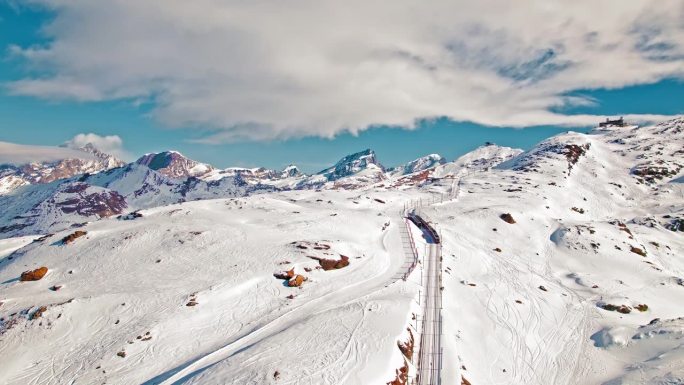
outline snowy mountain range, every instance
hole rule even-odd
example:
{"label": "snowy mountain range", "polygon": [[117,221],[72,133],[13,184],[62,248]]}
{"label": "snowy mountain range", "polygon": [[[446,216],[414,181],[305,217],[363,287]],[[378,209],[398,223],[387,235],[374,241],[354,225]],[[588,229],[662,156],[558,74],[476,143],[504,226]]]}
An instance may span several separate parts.
{"label": "snowy mountain range", "polygon": [[[194,200],[234,197],[266,192],[311,189],[363,189],[372,187],[397,188],[428,185],[440,180],[457,178],[475,172],[485,172],[497,166],[518,171],[546,172],[544,164],[559,156],[564,156],[568,163],[566,173],[571,173],[574,164],[590,147],[589,137],[577,134],[571,142],[567,136],[554,137],[527,151],[487,144],[449,163],[438,154],[431,154],[393,168],[385,168],[377,159],[375,152],[369,149],[345,156],[332,166],[312,175],[305,175],[293,164],[280,171],[263,168],[233,168],[221,169],[190,159],[175,151],[145,154],[130,165],[101,152],[89,144],[79,150],[90,157],[0,166],[0,204],[12,208],[0,214],[0,236],[4,237],[56,230],[77,224],[131,211]],[[665,126],[640,128],[630,135],[626,129],[617,132],[604,130],[593,133],[630,149],[623,152],[641,150],[642,154],[630,171],[644,183],[654,183],[659,180],[677,175],[681,170],[678,119]],[[673,140],[658,146],[667,133]],[[674,154],[667,159],[660,155],[667,149]]]}
{"label": "snowy mountain range", "polygon": [[222,170],[190,159],[175,151],[146,154],[130,165],[102,153],[89,144],[81,150],[94,156],[93,160],[67,159],[46,163],[34,163],[17,166],[6,166],[4,176],[0,181],[0,203],[11,208],[0,214],[0,236],[4,237],[35,233],[56,231],[77,224],[131,211],[194,200],[233,197],[275,191],[311,189],[359,189],[381,182],[428,170],[446,164],[444,158],[433,154],[388,171],[378,162],[373,150],[366,150],[344,157],[334,165],[313,175],[305,175],[295,166],[291,165],[280,171],[263,168],[230,168]]}
{"label": "snowy mountain range", "polygon": [[[1,384],[113,383],[118,384],[406,384],[406,377],[415,378],[423,297],[430,237],[400,214],[411,205],[439,231],[441,256],[442,378],[444,384],[684,384],[684,118],[650,126],[605,126],[588,133],[567,132],[547,139],[526,151],[486,144],[451,162],[433,154],[394,168],[384,168],[371,149],[352,154],[314,175],[304,175],[293,165],[283,170],[233,168],[222,170],[187,159],[175,151],[149,155],[129,164],[103,163],[87,171],[43,164],[22,175],[21,166],[7,167],[5,192],[0,200],[0,324]],[[33,282],[34,271],[45,275]]]}

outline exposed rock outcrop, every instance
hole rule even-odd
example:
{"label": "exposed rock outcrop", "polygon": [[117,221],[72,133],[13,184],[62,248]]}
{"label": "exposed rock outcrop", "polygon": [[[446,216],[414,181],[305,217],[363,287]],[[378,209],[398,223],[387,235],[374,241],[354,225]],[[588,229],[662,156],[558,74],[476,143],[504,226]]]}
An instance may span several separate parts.
{"label": "exposed rock outcrop", "polygon": [[281,279],[287,281],[287,286],[292,287],[299,287],[308,279],[304,276],[299,274],[294,273],[294,267],[292,269],[285,271],[274,273],[274,278]]}
{"label": "exposed rock outcrop", "polygon": [[300,287],[306,279],[307,278],[299,274],[295,274],[290,280],[289,278],[288,285],[290,287]]}
{"label": "exposed rock outcrop", "polygon": [[500,217],[502,220],[510,224],[515,224],[516,222],[510,213],[504,213],[506,214],[501,214]]}
{"label": "exposed rock outcrop", "polygon": [[37,281],[41,279],[46,275],[48,271],[47,267],[44,266],[37,269],[23,272],[20,277],[20,281]]}
{"label": "exposed rock outcrop", "polygon": [[349,265],[349,257],[342,255],[339,256],[342,257],[338,260],[328,259],[312,256],[308,257],[318,261],[320,265],[323,270],[334,270],[343,268]]}
{"label": "exposed rock outcrop", "polygon": [[62,239],[62,243],[66,245],[71,243],[75,241],[76,239],[86,235],[88,233],[85,231],[78,230],[73,233],[68,235]]}

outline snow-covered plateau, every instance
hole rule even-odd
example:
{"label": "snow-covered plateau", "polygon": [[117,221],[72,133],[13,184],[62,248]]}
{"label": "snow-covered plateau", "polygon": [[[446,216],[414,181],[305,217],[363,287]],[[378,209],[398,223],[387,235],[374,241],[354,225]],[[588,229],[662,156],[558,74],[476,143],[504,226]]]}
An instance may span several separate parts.
{"label": "snow-covered plateau", "polygon": [[85,171],[61,169],[58,178],[48,172],[56,164],[6,167],[0,183],[0,384],[33,384],[293,384],[426,384],[416,377],[422,337],[428,262],[435,239],[403,217],[413,207],[438,231],[441,247],[438,289],[441,294],[441,383],[459,385],[528,384],[684,384],[684,118],[650,126],[604,127],[586,134],[569,132],[545,140],[527,151],[487,144],[451,162],[433,154],[394,168],[383,167],[372,150],[361,151],[314,175],[304,175],[294,165],[280,171],[261,168],[220,170],[173,153],[149,154],[130,165],[109,159],[105,164],[90,160]]}

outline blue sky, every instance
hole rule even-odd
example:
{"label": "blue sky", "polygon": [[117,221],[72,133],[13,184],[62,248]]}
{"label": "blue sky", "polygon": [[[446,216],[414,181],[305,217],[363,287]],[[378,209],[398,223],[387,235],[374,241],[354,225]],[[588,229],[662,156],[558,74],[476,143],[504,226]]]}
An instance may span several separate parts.
{"label": "blue sky", "polygon": [[[457,122],[459,116],[418,121],[412,129],[397,128],[397,124],[376,124],[368,130],[363,123],[367,116],[348,118],[362,128],[332,130],[334,138],[327,138],[331,132],[297,131],[284,136],[268,133],[265,137],[250,137],[248,128],[241,131],[219,124],[194,111],[188,119],[174,111],[160,117],[159,108],[162,98],[156,95],[149,97],[55,97],[13,90],[6,85],[25,79],[45,79],[67,70],[54,63],[36,63],[12,52],[14,48],[45,47],[68,36],[66,32],[44,30],[60,13],[54,10],[18,7],[0,0],[0,50],[3,54],[0,63],[0,81],[5,85],[0,92],[0,140],[25,144],[58,145],[81,133],[119,136],[129,157],[136,157],[146,152],[175,149],[192,158],[221,167],[234,166],[263,166],[277,168],[293,163],[310,172],[318,171],[349,153],[367,148],[375,150],[381,162],[391,167],[429,153],[438,153],[451,160],[488,141],[507,146],[527,148],[547,137],[566,130],[586,131],[592,118],[584,118],[580,124],[541,124],[499,123],[489,124],[486,118],[463,119],[467,122]],[[562,92],[563,97],[578,98],[585,102],[547,108],[551,112],[563,115],[625,115],[629,114],[670,115],[684,114],[684,84],[674,76],[661,76],[636,83],[629,79],[624,86],[584,88],[580,82],[578,88]],[[304,125],[320,116],[283,115],[287,120]],[[169,123],[169,118],[181,120],[181,124]],[[226,133],[231,134],[228,140],[222,140]],[[111,92],[102,85],[102,93]],[[379,119],[370,113],[367,119]],[[281,106],[267,106],[275,111]],[[216,113],[209,111],[206,115],[214,117]],[[283,116],[274,113],[274,119]]]}

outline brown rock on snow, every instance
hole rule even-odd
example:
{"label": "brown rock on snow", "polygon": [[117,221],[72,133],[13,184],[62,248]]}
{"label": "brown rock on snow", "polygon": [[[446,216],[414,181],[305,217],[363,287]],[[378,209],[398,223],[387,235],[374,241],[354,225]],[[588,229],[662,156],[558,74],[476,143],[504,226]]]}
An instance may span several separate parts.
{"label": "brown rock on snow", "polygon": [[330,245],[319,243],[315,243],[313,247],[316,250],[328,250],[331,248]]}
{"label": "brown rock on snow", "polygon": [[278,279],[281,279],[288,280],[294,277],[295,276],[294,269],[294,268],[291,269],[287,271],[284,271],[276,273],[274,273],[274,277]]}
{"label": "brown rock on snow", "polygon": [[300,287],[303,282],[308,279],[302,275],[294,273],[294,268],[290,269],[291,270],[274,273],[274,277],[278,279],[282,279],[287,281],[287,285],[290,287]]}
{"label": "brown rock on snow", "polygon": [[88,233],[85,231],[78,230],[73,233],[63,238],[62,241],[63,244],[69,244],[76,240],[78,238],[86,235]]}
{"label": "brown rock on snow", "polygon": [[43,266],[37,269],[30,271],[26,271],[22,273],[20,277],[20,281],[36,281],[41,279],[45,276],[48,271],[48,268]]}
{"label": "brown rock on snow", "polygon": [[288,281],[288,286],[291,287],[300,287],[306,279],[304,276],[297,274]]}
{"label": "brown rock on snow", "polygon": [[515,224],[516,222],[510,213],[505,213],[500,215],[500,218],[504,221],[510,224]]}
{"label": "brown rock on snow", "polygon": [[616,311],[623,314],[628,314],[631,312],[631,308],[629,306],[623,305],[604,304],[598,306],[604,309],[604,310],[611,311]]}
{"label": "brown rock on snow", "polygon": [[327,271],[329,270],[340,269],[345,267],[349,265],[349,257],[340,254],[340,260],[325,259],[323,258],[310,256],[311,259],[317,260],[322,268]]}
{"label": "brown rock on snow", "polygon": [[637,247],[631,246],[630,249],[631,252],[639,255],[643,257],[646,257],[646,252],[642,249]]}
{"label": "brown rock on snow", "polygon": [[404,344],[400,341],[398,341],[398,346],[403,355],[408,359],[411,360],[413,356],[414,346],[414,341],[415,343],[414,337],[410,328],[406,328],[409,333],[409,335],[408,339]]}
{"label": "brown rock on snow", "polygon": [[41,318],[42,314],[47,310],[47,307],[45,306],[40,306],[30,317],[31,321],[32,320],[36,319]]}

